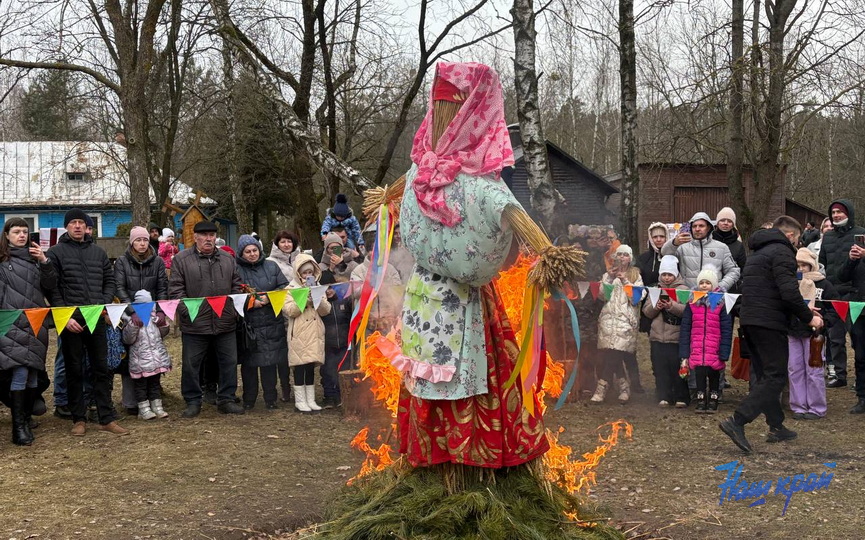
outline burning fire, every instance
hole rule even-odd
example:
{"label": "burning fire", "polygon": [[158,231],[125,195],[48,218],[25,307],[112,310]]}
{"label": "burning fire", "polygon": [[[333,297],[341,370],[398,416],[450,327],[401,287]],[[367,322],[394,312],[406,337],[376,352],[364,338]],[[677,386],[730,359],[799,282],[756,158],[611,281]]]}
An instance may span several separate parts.
{"label": "burning fire", "polygon": [[625,436],[630,439],[633,431],[632,425],[623,420],[618,420],[602,425],[599,429],[610,426],[610,434],[606,437],[600,434],[598,435],[600,443],[594,451],[583,454],[581,461],[571,460],[572,449],[568,446],[559,444],[558,439],[564,428],[560,427],[557,434],[547,429],[547,437],[550,444],[550,450],[543,457],[547,470],[547,478],[556,483],[571,494],[588,489],[591,486],[596,484],[596,475],[595,470],[603,457],[618,443],[619,433],[624,430]]}
{"label": "burning fire", "polygon": [[[367,442],[369,427],[364,427],[354,438],[351,442],[350,446],[365,453],[366,457],[358,474],[347,482],[349,486],[357,479],[367,475],[375,471],[381,471],[391,465],[394,461],[391,456],[392,448],[386,441],[381,444],[378,449],[373,449]],[[391,433],[395,431],[396,425],[391,425]],[[381,440],[380,434],[377,440]]]}
{"label": "burning fire", "polygon": [[402,375],[391,363],[379,347],[397,347],[393,330],[388,336],[384,336],[379,332],[375,332],[367,338],[365,347],[361,355],[359,367],[364,374],[364,379],[371,379],[372,385],[372,391],[376,400],[383,403],[390,412],[392,417],[396,418]]}

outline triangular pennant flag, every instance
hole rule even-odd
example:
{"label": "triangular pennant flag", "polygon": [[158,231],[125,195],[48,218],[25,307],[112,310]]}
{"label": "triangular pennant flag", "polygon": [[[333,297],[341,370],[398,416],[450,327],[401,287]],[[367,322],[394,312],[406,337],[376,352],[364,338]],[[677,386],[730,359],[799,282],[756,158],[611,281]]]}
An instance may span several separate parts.
{"label": "triangular pennant flag", "polygon": [[24,310],[24,313],[28,320],[35,335],[38,335],[42,327],[45,318],[50,310],[50,308],[33,308]]}
{"label": "triangular pennant flag", "polygon": [[214,296],[205,298],[213,310],[217,317],[221,317],[227,300],[227,296]]}
{"label": "triangular pennant flag", "polygon": [[596,300],[598,300],[600,293],[600,282],[590,282],[589,286],[593,297]]}
{"label": "triangular pennant flag", "polygon": [[328,287],[327,285],[312,287],[310,291],[310,295],[314,308],[318,309],[320,303],[326,292]]}
{"label": "triangular pennant flag", "polygon": [[687,290],[675,289],[667,289],[667,291],[674,291],[677,299],[679,303],[683,304],[687,303],[690,297],[691,291]]}
{"label": "triangular pennant flag", "polygon": [[612,284],[604,283],[603,286],[603,291],[604,297],[606,301],[610,301],[611,295],[614,289],[614,285]]}
{"label": "triangular pennant flag", "polygon": [[[677,289],[673,288],[665,288],[661,289],[672,299],[672,298],[676,298],[678,301],[678,296]],[[683,302],[678,302],[681,303],[685,303]]]}
{"label": "triangular pennant flag", "polygon": [[865,302],[849,302],[849,311],[851,322],[851,324],[855,323],[862,311],[865,306]]}
{"label": "triangular pennant flag", "polygon": [[351,285],[347,281],[342,283],[336,283],[331,285],[337,296],[341,300],[345,299],[349,292]]}
{"label": "triangular pennant flag", "polygon": [[51,308],[52,315],[58,335],[60,335],[65,328],[68,321],[72,316],[77,308],[73,306],[71,307],[57,307]]}
{"label": "triangular pennant flag", "polygon": [[169,319],[175,320],[176,310],[180,300],[163,300],[156,303]]}
{"label": "triangular pennant flag", "polygon": [[655,308],[660,297],[661,289],[653,287],[648,288],[649,294],[649,299],[652,307]]}
{"label": "triangular pennant flag", "polygon": [[0,337],[4,336],[21,315],[22,310],[2,310],[0,313]]}
{"label": "triangular pennant flag", "polygon": [[136,303],[132,304],[133,309],[140,319],[145,327],[148,326],[151,318],[155,303],[153,302],[147,302],[143,303]]}
{"label": "triangular pennant flag", "polygon": [[708,292],[704,291],[693,291],[692,303],[695,303],[706,296]]}
{"label": "triangular pennant flag", "polygon": [[623,286],[624,291],[628,299],[632,299],[633,295],[633,285],[628,284]]}
{"label": "triangular pennant flag", "polygon": [[728,314],[729,314],[737,301],[740,295],[738,294],[724,293],[724,297],[725,307]]}
{"label": "triangular pennant flag", "polygon": [[184,298],[183,302],[187,309],[189,314],[190,322],[194,322],[199,312],[200,307],[204,301],[204,298]]}
{"label": "triangular pennant flag", "polygon": [[[274,316],[278,316],[282,309],[284,305],[288,292],[285,288],[280,290],[267,292],[267,295],[269,299],[274,312]],[[301,312],[303,309],[301,307]]]}
{"label": "triangular pennant flag", "polygon": [[579,292],[580,298],[586,298],[586,296],[589,291],[589,282],[585,281],[581,281],[577,283]]}
{"label": "triangular pennant flag", "polygon": [[113,328],[117,328],[121,320],[122,316],[129,304],[124,303],[120,304],[106,304],[105,308],[108,314],[109,319]]}
{"label": "triangular pennant flag", "polygon": [[246,293],[230,294],[236,313],[241,316],[245,316],[244,306],[245,306],[248,294]]}
{"label": "triangular pennant flag", "polygon": [[363,281],[361,280],[352,280],[350,281],[351,285],[351,294],[359,293],[362,289],[363,285]]}
{"label": "triangular pennant flag", "polygon": [[85,320],[85,323],[91,332],[95,332],[96,326],[104,308],[104,305],[91,305],[87,306],[79,306],[80,311]]}
{"label": "triangular pennant flag", "polygon": [[709,301],[710,309],[714,311],[714,310],[723,298],[723,293],[717,292],[711,292],[708,296]]}
{"label": "triangular pennant flag", "polygon": [[307,288],[299,288],[295,289],[289,289],[288,291],[291,295],[296,304],[301,312],[305,310],[306,305],[310,290]]}
{"label": "triangular pennant flag", "polygon": [[849,305],[847,302],[830,300],[830,302],[833,308],[841,319],[842,321],[846,321],[849,309]]}
{"label": "triangular pennant flag", "polygon": [[631,291],[632,296],[631,297],[632,305],[637,306],[643,297],[643,292],[645,288],[640,286],[632,286]]}

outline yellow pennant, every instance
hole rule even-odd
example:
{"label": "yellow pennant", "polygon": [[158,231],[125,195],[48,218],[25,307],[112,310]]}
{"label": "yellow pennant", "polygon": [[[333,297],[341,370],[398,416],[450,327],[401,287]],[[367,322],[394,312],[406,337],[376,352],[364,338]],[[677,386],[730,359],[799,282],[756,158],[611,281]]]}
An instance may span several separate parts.
{"label": "yellow pennant", "polygon": [[287,288],[275,291],[271,291],[266,293],[269,299],[271,305],[273,309],[275,316],[278,316],[282,309],[286,299],[288,292]]}
{"label": "yellow pennant", "polygon": [[74,313],[77,307],[74,306],[70,307],[57,307],[51,308],[53,318],[58,335],[60,335],[65,328],[67,323]]}

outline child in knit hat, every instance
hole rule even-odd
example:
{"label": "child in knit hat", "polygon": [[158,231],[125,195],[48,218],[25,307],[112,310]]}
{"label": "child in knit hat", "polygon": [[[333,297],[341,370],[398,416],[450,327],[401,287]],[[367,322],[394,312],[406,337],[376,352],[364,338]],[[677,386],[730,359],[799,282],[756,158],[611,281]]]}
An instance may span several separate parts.
{"label": "child in knit hat", "polygon": [[170,270],[174,256],[180,252],[175,242],[175,234],[173,230],[169,228],[164,228],[162,232],[162,242],[160,243],[158,253],[159,257],[163,259],[167,273],[170,273]]}
{"label": "child in knit hat", "polygon": [[[129,346],[129,372],[133,382],[133,386],[138,407],[138,418],[144,420],[169,417],[163,407],[162,398],[161,375],[171,370],[171,360],[163,340],[169,330],[169,325],[163,313],[157,311],[154,303],[151,307],[149,321],[142,320],[138,313],[132,315],[123,329],[123,343]],[[143,289],[136,292],[134,298],[134,304],[147,304],[153,301],[150,293]]]}
{"label": "child in knit hat", "polygon": [[659,291],[655,304],[650,300],[654,297],[650,291],[650,299],[644,302],[643,313],[652,322],[649,334],[651,362],[656,385],[656,396],[660,407],[667,407],[674,403],[677,408],[686,408],[690,397],[687,382],[679,376],[679,341],[681,318],[685,310],[685,304],[680,303],[675,292],[669,289],[688,289],[678,272],[678,258],[672,255],[667,255],[661,258],[659,269]]}
{"label": "child in knit hat", "polygon": [[328,210],[320,232],[323,242],[326,236],[335,226],[343,226],[347,234],[347,240],[346,247],[350,249],[358,251],[358,246],[364,246],[364,241],[362,237],[360,225],[356,217],[354,217],[351,209],[348,205],[347,197],[343,194],[337,194],[334,206]]}
{"label": "child in knit hat", "polygon": [[695,293],[706,293],[702,297],[686,306],[682,319],[679,344],[679,354],[683,363],[687,361],[689,369],[695,373],[697,391],[696,398],[697,402],[696,413],[713,413],[717,412],[720,393],[720,376],[725,367],[725,363],[730,354],[732,338],[732,319],[726,310],[724,301],[717,301],[713,307],[708,295],[718,287],[718,272],[713,267],[704,267],[698,275],[698,284]]}

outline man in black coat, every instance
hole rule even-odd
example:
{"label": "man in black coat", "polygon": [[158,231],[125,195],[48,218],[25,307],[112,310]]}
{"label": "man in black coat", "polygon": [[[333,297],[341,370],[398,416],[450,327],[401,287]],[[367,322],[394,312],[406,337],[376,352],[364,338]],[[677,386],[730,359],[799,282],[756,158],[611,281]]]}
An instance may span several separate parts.
{"label": "man in black coat", "polygon": [[[841,274],[848,260],[848,255],[854,242],[854,235],[865,234],[865,228],[855,225],[854,208],[850,200],[838,199],[830,204],[829,213],[834,227],[824,234],[819,255],[819,263],[824,266],[826,275],[843,301],[856,294],[856,289],[850,281],[842,279]],[[828,357],[830,361],[830,378],[827,383],[827,387],[834,388],[847,386],[847,361],[846,340],[847,326],[844,322],[829,327]]]}
{"label": "man in black coat", "polygon": [[788,378],[788,344],[787,333],[791,316],[817,329],[823,326],[822,318],[809,307],[800,294],[797,276],[796,249],[802,229],[796,220],[786,215],[775,220],[773,229],[760,229],[749,238],[749,247],[752,252],[745,265],[742,290],[741,325],[751,353],[751,361],[756,377],[749,394],[742,402],[733,415],[720,423],[719,427],[746,453],[753,449],[744,434],[744,426],[764,414],[771,431],[766,440],[771,443],[795,438],[797,434],[783,426],[784,415],[781,405],[781,393]]}
{"label": "man in black coat", "polygon": [[[67,231],[47,253],[57,273],[58,287],[51,292],[51,304],[55,307],[87,306],[112,303],[115,291],[115,283],[113,269],[104,250],[94,244],[90,235],[86,233],[86,215],[81,209],[72,209],[64,216],[64,227]],[[93,329],[88,327],[80,310],[76,310],[62,331],[61,345],[64,358],[68,389],[69,407],[74,425],[71,432],[75,436],[84,436],[87,404],[83,394],[84,358],[88,354],[93,386],[93,397],[96,403],[101,430],[124,436],[129,432],[117,424],[111,398],[112,375],[107,365],[107,344],[105,322],[100,316]]]}
{"label": "man in black coat", "polygon": [[[860,316],[853,325],[851,332],[851,340],[854,351],[854,366],[856,375],[855,388],[858,403],[848,412],[852,414],[865,414],[865,316]],[[841,280],[850,281],[855,289],[847,298],[852,301],[865,301],[865,261],[865,243],[855,242],[848,253],[848,258],[840,275]]]}

